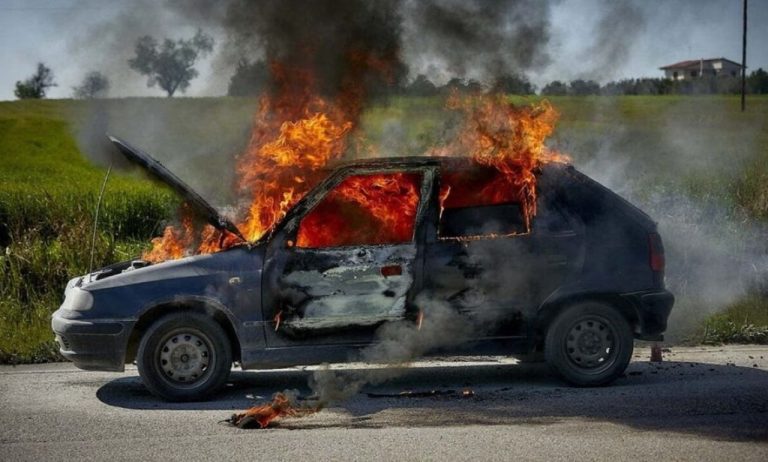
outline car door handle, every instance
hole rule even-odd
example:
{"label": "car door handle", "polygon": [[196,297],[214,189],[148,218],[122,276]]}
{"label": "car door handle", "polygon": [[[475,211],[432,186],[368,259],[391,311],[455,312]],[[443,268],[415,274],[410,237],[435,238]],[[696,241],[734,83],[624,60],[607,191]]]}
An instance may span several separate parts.
{"label": "car door handle", "polygon": [[380,272],[383,277],[398,276],[402,275],[402,266],[398,265],[388,265],[380,268]]}

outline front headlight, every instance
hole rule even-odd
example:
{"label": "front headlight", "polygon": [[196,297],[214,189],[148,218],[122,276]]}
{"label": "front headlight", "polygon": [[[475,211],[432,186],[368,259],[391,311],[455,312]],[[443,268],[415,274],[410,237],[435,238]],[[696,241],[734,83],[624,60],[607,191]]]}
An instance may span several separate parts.
{"label": "front headlight", "polygon": [[76,287],[70,287],[66,292],[65,300],[61,306],[62,309],[72,311],[86,311],[91,309],[93,305],[93,296],[89,291]]}

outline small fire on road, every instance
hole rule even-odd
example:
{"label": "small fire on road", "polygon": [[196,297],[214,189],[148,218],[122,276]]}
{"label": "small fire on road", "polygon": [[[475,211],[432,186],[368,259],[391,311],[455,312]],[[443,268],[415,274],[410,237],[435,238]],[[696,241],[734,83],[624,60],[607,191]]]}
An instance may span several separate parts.
{"label": "small fire on road", "polygon": [[253,407],[242,413],[232,415],[227,421],[234,426],[241,428],[267,428],[271,422],[282,417],[304,417],[315,413],[322,409],[319,405],[314,407],[298,404],[296,395],[286,391],[276,393],[270,402],[265,404]]}

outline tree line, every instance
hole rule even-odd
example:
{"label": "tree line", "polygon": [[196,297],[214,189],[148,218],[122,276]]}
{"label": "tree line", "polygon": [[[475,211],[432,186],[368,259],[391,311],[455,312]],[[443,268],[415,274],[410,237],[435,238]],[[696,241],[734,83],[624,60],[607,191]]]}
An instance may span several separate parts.
{"label": "tree line", "polygon": [[[605,95],[616,96],[620,95],[729,94],[739,94],[741,90],[741,78],[732,76],[702,77],[693,80],[677,81],[665,78],[647,78],[625,79],[601,84],[593,80],[578,79],[569,81],[556,80],[548,83],[539,90],[525,76],[518,74],[510,74],[499,76],[488,85],[472,79],[451,78],[447,83],[440,85],[433,83],[426,75],[420,74],[409,82],[397,82],[387,89],[386,93],[414,96],[435,96],[456,91],[464,93],[490,92],[520,95],[571,96]],[[262,61],[251,62],[241,61],[230,81],[228,89],[228,96],[249,96],[258,95],[269,86],[269,73],[266,64]],[[760,68],[748,74],[746,81],[746,91],[751,94],[768,94],[768,72]]]}
{"label": "tree line", "polygon": [[[718,94],[737,94],[741,92],[741,77],[724,76],[708,77],[677,81],[665,78],[648,78],[624,79],[601,84],[593,80],[578,79],[569,81],[556,80],[548,83],[539,90],[522,74],[501,75],[488,84],[472,79],[453,78],[443,84],[435,84],[426,75],[420,74],[410,81],[406,80],[407,72],[400,72],[397,81],[371,90],[375,96],[396,94],[429,97],[457,91],[464,93],[493,92],[521,95],[539,94],[548,96],[627,95]],[[134,56],[128,60],[129,67],[147,78],[147,87],[159,86],[170,98],[178,92],[184,93],[198,73],[195,66],[199,59],[213,51],[214,39],[199,29],[194,36],[188,39],[173,40],[166,38],[161,42],[150,36],[141,37],[135,42]],[[230,80],[227,95],[232,96],[255,96],[270,88],[270,73],[265,61],[240,60]],[[25,80],[16,82],[15,94],[18,99],[35,98],[44,98],[49,88],[57,86],[52,70],[43,63],[39,63],[35,73]],[[101,72],[94,70],[86,73],[80,85],[73,87],[73,97],[82,99],[106,97],[110,88],[109,79]],[[768,94],[768,72],[760,68],[751,72],[747,78],[746,89],[749,94]]]}
{"label": "tree line", "polygon": [[[541,94],[554,96],[573,95],[677,95],[728,94],[741,94],[741,78],[730,76],[708,76],[689,80],[674,80],[666,78],[641,78],[612,81],[602,85],[592,80],[554,81],[547,84],[541,89]],[[759,67],[746,77],[746,92],[750,94],[768,94],[768,72]]]}

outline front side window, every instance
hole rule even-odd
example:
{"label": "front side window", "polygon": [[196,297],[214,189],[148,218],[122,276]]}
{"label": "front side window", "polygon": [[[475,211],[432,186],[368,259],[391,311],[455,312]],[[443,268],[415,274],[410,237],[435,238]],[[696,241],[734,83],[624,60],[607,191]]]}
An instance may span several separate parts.
{"label": "front side window", "polygon": [[422,174],[397,172],[349,176],[329,192],[300,222],[296,242],[297,246],[303,248],[318,248],[363,245],[408,243],[413,240],[415,219],[420,199],[420,190],[422,182]]}

